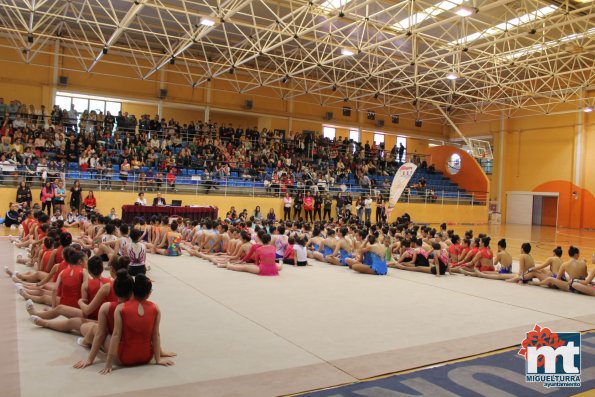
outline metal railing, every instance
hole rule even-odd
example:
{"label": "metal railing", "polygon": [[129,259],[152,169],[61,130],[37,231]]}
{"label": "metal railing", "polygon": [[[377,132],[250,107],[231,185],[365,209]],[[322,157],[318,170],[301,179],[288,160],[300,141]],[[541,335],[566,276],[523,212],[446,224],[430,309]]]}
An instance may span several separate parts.
{"label": "metal railing", "polygon": [[[32,189],[41,189],[45,180],[44,176],[51,180],[62,179],[65,183],[67,193],[74,180],[78,180],[84,190],[105,191],[154,192],[222,196],[282,197],[288,190],[293,197],[300,192],[310,191],[313,195],[320,191],[323,196],[329,192],[333,197],[340,192],[350,193],[354,201],[361,196],[370,194],[374,200],[379,193],[387,202],[390,186],[368,187],[346,183],[322,183],[307,185],[289,185],[268,183],[259,177],[249,176],[227,176],[214,178],[199,174],[189,175],[176,175],[174,183],[168,182],[165,173],[162,179],[140,177],[139,173],[130,173],[126,181],[121,180],[118,173],[68,170],[64,172],[51,172],[35,175],[27,174],[23,169],[0,172],[0,185],[6,187],[17,187],[21,180],[26,180]],[[488,204],[489,193],[464,191],[453,187],[441,189],[430,187],[422,189],[407,188],[400,197],[399,203],[419,203],[445,205],[475,205],[484,206]],[[381,177],[390,183],[393,176]]]}

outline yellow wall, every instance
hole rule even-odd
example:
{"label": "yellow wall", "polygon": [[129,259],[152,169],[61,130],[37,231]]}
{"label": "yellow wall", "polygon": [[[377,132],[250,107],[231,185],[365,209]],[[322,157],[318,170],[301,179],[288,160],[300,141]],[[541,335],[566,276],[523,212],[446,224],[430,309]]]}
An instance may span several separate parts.
{"label": "yellow wall", "polygon": [[[558,226],[577,228],[595,228],[595,158],[592,154],[595,149],[595,116],[578,110],[579,104],[575,103],[559,106],[560,114],[538,115],[530,115],[525,111],[503,121],[503,145],[501,145],[501,121],[487,121],[461,125],[460,128],[466,136],[493,136],[492,145],[494,158],[491,199],[500,201],[504,219],[506,211],[506,191],[541,191],[559,193]],[[585,99],[585,103],[593,103],[593,94],[590,99]],[[580,147],[580,156],[576,158],[576,149]],[[502,172],[502,186],[500,186],[500,172]],[[573,197],[572,192],[579,194],[577,198]],[[503,151],[503,162],[499,162]],[[579,130],[582,134],[579,140]]]}
{"label": "yellow wall", "polygon": [[[129,102],[122,102],[122,113],[127,112],[132,115],[135,115],[139,120],[141,115],[145,114],[149,114],[152,120],[158,113],[157,105],[146,104],[142,104]],[[159,115],[161,119],[164,116]]]}
{"label": "yellow wall", "polygon": [[[398,203],[393,212],[390,221],[394,221],[399,216],[406,212],[410,214],[415,223],[439,223],[446,222],[450,224],[485,224],[487,220],[487,206],[475,206],[428,204],[411,204]],[[219,216],[223,218],[232,205],[239,211],[246,209],[251,213],[258,204],[261,208],[262,213],[268,213],[269,209],[273,208],[278,218],[282,213],[283,204],[280,198],[259,197],[196,195],[176,194],[162,194],[169,202],[173,199],[182,200],[182,204],[205,205],[213,205],[219,207]],[[106,214],[114,207],[120,215],[122,205],[133,204],[138,195],[130,192],[95,191],[99,212]],[[16,188],[0,188],[0,202],[7,203],[13,201],[16,195]],[[147,192],[146,197],[147,201],[152,201],[154,194]],[[38,190],[34,190],[33,195],[34,199],[39,197]],[[332,211],[334,217],[335,211],[334,205]],[[376,214],[374,207],[372,217]]]}

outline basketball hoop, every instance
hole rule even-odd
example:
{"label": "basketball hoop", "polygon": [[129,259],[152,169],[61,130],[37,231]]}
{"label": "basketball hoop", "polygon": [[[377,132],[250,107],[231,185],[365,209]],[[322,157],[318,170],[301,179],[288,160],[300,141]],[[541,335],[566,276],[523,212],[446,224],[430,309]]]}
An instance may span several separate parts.
{"label": "basketball hoop", "polygon": [[471,150],[472,156],[478,159],[487,160],[492,160],[493,156],[490,142],[482,140],[470,138],[468,143]]}

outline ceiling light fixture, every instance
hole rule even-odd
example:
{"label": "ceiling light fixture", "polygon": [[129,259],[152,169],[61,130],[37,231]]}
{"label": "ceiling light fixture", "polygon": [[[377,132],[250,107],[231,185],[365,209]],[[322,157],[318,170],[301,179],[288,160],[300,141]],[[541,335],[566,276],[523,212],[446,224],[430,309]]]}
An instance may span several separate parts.
{"label": "ceiling light fixture", "polygon": [[356,52],[352,49],[346,48],[342,48],[341,51],[341,55],[348,56],[353,56],[355,53]]}
{"label": "ceiling light fixture", "polygon": [[449,72],[446,76],[447,79],[452,80],[457,80],[459,77],[459,75],[453,72]]}
{"label": "ceiling light fixture", "polygon": [[200,20],[200,24],[204,26],[211,27],[215,25],[215,20],[207,17],[202,17]]}
{"label": "ceiling light fixture", "polygon": [[475,11],[474,9],[469,7],[461,6],[454,13],[462,17],[467,17],[472,15],[476,12]]}
{"label": "ceiling light fixture", "polygon": [[584,112],[586,113],[590,113],[593,112],[593,108],[592,106],[588,106],[584,108]]}

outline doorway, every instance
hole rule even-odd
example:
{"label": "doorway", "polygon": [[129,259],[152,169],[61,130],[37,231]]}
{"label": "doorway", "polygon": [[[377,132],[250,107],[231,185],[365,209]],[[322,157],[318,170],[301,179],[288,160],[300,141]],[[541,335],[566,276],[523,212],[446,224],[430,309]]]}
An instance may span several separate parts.
{"label": "doorway", "polygon": [[558,197],[542,195],[534,195],[533,198],[532,224],[539,226],[557,226]]}
{"label": "doorway", "polygon": [[544,192],[507,192],[506,222],[512,224],[518,224],[542,226],[557,226],[558,210],[558,193]]}

